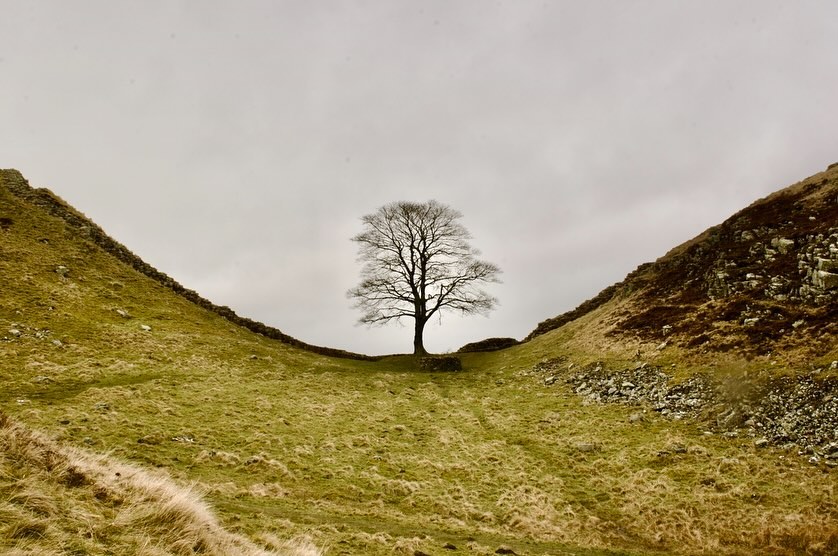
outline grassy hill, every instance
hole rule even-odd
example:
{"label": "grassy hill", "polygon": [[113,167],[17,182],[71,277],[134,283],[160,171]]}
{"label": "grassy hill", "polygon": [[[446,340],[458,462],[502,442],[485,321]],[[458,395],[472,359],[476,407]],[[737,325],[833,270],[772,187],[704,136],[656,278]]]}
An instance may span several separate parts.
{"label": "grassy hill", "polygon": [[[196,552],[230,554],[231,548],[305,554],[311,542],[326,554],[674,554],[833,553],[838,549],[838,507],[834,469],[798,455],[799,447],[764,445],[748,435],[726,434],[701,415],[668,418],[648,403],[600,403],[580,394],[571,379],[576,369],[676,366],[672,374],[682,381],[709,368],[709,356],[686,346],[634,356],[645,344],[610,336],[605,322],[616,309],[607,304],[521,345],[497,352],[462,354],[463,373],[424,373],[410,357],[390,357],[375,361],[322,355],[299,344],[261,335],[188,298],[102,247],[101,242],[45,207],[11,193],[8,185],[20,175],[0,171],[0,376],[4,431],[38,439],[63,458],[58,466],[20,455],[14,435],[2,439],[0,550],[10,553],[130,553],[173,554]],[[115,473],[129,465],[140,473],[201,494],[215,514],[197,523],[215,539],[202,541],[162,526],[167,519],[131,517],[164,514],[173,494],[137,495],[133,486],[97,499],[97,489],[116,489]],[[746,371],[765,362],[726,352],[720,360]],[[111,501],[117,495],[123,507],[147,509],[122,517]],[[70,546],[69,538],[84,529],[93,535]]]}
{"label": "grassy hill", "polygon": [[734,352],[750,360],[769,357],[794,367],[823,359],[831,361],[838,357],[838,164],[756,202],[693,239],[677,247],[653,263],[643,264],[619,283],[608,288],[573,311],[542,322],[526,339],[531,339],[558,328],[597,309],[600,326],[595,340],[606,344],[651,351],[665,339],[668,346],[709,355],[708,359],[717,359],[720,353]]}

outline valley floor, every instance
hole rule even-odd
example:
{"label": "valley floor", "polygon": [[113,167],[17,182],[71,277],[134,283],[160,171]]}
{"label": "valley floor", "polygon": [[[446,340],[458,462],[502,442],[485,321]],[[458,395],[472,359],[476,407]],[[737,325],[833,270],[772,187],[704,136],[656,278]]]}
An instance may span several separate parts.
{"label": "valley floor", "polygon": [[21,421],[57,436],[62,442],[85,447],[150,468],[162,468],[182,484],[196,483],[228,529],[269,547],[279,539],[307,538],[329,554],[496,554],[649,554],[831,553],[838,547],[838,483],[834,474],[814,468],[796,454],[773,448],[755,448],[753,441],[714,435],[694,420],[674,421],[639,407],[591,404],[564,384],[546,385],[531,370],[543,355],[531,345],[499,353],[466,355],[463,373],[421,373],[407,357],[373,363],[340,361],[292,351],[264,339],[242,338],[232,341],[204,346],[203,350],[165,356],[151,343],[144,355],[92,361],[61,369],[29,363],[42,377],[22,376],[4,391],[3,405]]}

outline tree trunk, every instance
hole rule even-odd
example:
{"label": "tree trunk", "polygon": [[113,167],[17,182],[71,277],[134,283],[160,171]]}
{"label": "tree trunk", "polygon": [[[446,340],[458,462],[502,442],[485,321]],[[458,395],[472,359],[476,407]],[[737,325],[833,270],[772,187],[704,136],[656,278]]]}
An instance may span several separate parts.
{"label": "tree trunk", "polygon": [[423,335],[425,323],[426,321],[422,319],[417,317],[415,320],[414,347],[414,355],[420,356],[427,355],[427,352],[424,347],[423,340]]}

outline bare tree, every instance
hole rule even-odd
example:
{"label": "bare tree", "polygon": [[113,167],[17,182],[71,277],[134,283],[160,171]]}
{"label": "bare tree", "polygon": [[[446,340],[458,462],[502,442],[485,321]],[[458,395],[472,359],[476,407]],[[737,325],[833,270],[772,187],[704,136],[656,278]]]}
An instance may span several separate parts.
{"label": "bare tree", "polygon": [[432,200],[425,203],[398,202],[389,204],[362,218],[365,230],[351,239],[359,244],[359,258],[364,264],[359,285],[348,292],[364,315],[358,321],[370,325],[380,325],[406,317],[415,320],[414,355],[427,354],[423,341],[424,328],[429,319],[444,310],[455,310],[463,314],[486,313],[495,307],[498,300],[478,288],[478,284],[498,281],[499,268],[494,264],[476,259],[480,253],[469,245],[470,234],[459,222],[462,213]]}

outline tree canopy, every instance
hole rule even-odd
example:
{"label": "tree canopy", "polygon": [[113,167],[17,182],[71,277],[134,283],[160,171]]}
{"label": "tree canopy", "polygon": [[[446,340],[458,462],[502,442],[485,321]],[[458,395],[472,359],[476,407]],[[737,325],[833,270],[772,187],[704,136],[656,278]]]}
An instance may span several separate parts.
{"label": "tree canopy", "polygon": [[359,261],[363,261],[360,284],[347,293],[363,313],[358,321],[371,325],[381,325],[404,318],[414,318],[414,355],[426,354],[423,337],[425,326],[429,319],[445,310],[457,311],[463,314],[486,313],[495,307],[498,300],[479,288],[483,283],[498,282],[500,270],[495,264],[477,259],[480,253],[468,243],[472,236],[459,221],[461,213],[432,199],[426,203],[396,202],[380,207],[376,212],[362,217],[363,231],[351,239],[359,244]]}

